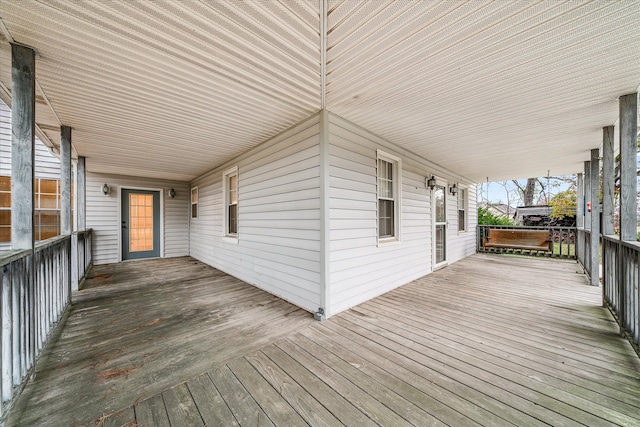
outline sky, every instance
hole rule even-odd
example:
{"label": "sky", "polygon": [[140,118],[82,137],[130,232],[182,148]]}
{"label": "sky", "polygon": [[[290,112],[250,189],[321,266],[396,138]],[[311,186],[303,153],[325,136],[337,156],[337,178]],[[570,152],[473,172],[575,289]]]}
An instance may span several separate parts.
{"label": "sky", "polygon": [[[512,208],[522,204],[516,185],[511,181],[498,181],[496,182],[485,182],[477,185],[478,195],[478,202],[501,203],[507,204],[508,199]],[[554,195],[569,188],[569,184],[553,178],[547,180],[546,176],[539,179],[548,187],[552,188],[548,192],[550,198]],[[526,179],[517,180],[523,188],[526,183]],[[534,197],[534,203],[538,199]],[[537,186],[537,191],[541,188]]]}

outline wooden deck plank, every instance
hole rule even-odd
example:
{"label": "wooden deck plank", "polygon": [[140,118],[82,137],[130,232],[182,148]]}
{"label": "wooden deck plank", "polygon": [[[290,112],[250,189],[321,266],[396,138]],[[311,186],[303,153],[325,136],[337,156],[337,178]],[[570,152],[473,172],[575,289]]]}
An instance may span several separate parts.
{"label": "wooden deck plank", "polygon": [[208,427],[216,427],[237,426],[239,425],[223,398],[213,384],[208,374],[204,374],[193,379],[187,383],[188,387],[205,424]]}
{"label": "wooden deck plank", "polygon": [[278,347],[272,345],[261,350],[265,355],[274,362],[301,386],[312,395],[337,418],[345,425],[350,426],[376,426],[377,424],[363,413],[357,409],[354,405],[332,389],[319,378],[306,369],[306,368]]}
{"label": "wooden deck plank", "polygon": [[[406,391],[410,386],[405,383],[395,382],[393,387],[388,387],[387,375],[373,369],[366,370],[361,366],[368,363],[365,359],[360,358],[337,345],[321,339],[316,342],[318,335],[313,333],[315,329],[310,328],[291,338],[294,343],[314,354],[355,385],[366,391],[379,402],[383,402],[391,410],[402,417],[414,426],[444,426],[445,424],[403,396],[411,395],[413,390]],[[369,375],[372,371],[374,375]],[[424,403],[423,399],[420,404]]]}
{"label": "wooden deck plank", "polygon": [[93,425],[126,425],[135,414],[137,426],[216,425],[304,425],[323,426],[358,425],[511,426],[640,425],[640,360],[622,338],[609,312],[600,307],[601,290],[587,285],[573,262],[477,254],[320,323],[313,321],[309,313],[190,258],[156,260],[100,267],[90,283],[92,288],[74,295],[74,307],[63,329],[59,329],[40,360],[35,384],[27,385],[26,402],[18,402],[18,416],[9,418],[7,427],[83,424],[90,413]]}
{"label": "wooden deck plank", "polygon": [[162,395],[157,395],[142,401],[135,405],[134,409],[135,409],[136,420],[139,425],[143,426],[166,427],[171,427]]}
{"label": "wooden deck plank", "polygon": [[106,417],[102,423],[102,427],[112,427],[133,426],[137,425],[135,414],[133,407],[129,407],[111,414],[107,417]]}
{"label": "wooden deck plank", "polygon": [[[640,412],[640,382],[637,388],[627,389],[621,388],[619,383],[612,381],[608,384],[598,378],[588,377],[583,369],[573,369],[571,365],[550,361],[546,358],[540,358],[533,354],[515,350],[504,343],[506,340],[487,342],[486,337],[478,334],[469,334],[467,329],[456,330],[449,325],[444,325],[433,323],[425,316],[417,317],[388,304],[381,305],[374,303],[360,305],[357,310],[369,315],[390,315],[406,324],[416,327],[423,336],[427,336],[430,340],[444,343],[454,349],[467,352],[478,357],[488,354],[499,359],[494,359],[514,364],[513,369],[534,370],[529,376],[546,378],[553,383],[568,387],[577,386],[588,391],[584,396],[589,396],[595,401],[604,401],[607,405],[615,408],[621,403],[625,404],[625,408],[631,410],[635,408]],[[403,309],[411,308],[404,304]]]}
{"label": "wooden deck plank", "polygon": [[259,405],[253,397],[244,387],[229,368],[225,366],[209,373],[210,378],[223,397],[238,422],[242,426],[247,426],[274,427],[273,423]]}
{"label": "wooden deck plank", "polygon": [[340,427],[344,425],[330,412],[308,392],[303,388],[276,364],[261,352],[254,352],[245,357],[252,365],[280,394],[303,418],[309,425],[321,427]]}
{"label": "wooden deck plank", "polygon": [[[69,422],[87,423],[103,413],[109,413],[134,404],[255,350],[314,322],[309,313],[283,300],[192,259],[186,258],[150,260],[95,267],[87,289],[74,293],[71,311],[64,326],[43,353],[37,367],[39,382],[28,384],[24,395],[30,397],[17,402],[10,424],[60,425]],[[77,396],[73,400],[62,396]]]}
{"label": "wooden deck plank", "polygon": [[[566,343],[549,344],[543,339],[530,338],[526,328],[527,334],[522,334],[523,328],[513,330],[504,324],[497,324],[487,323],[485,318],[491,316],[486,313],[476,313],[476,316],[468,316],[463,309],[446,311],[435,306],[413,302],[419,298],[416,295],[414,299],[403,297],[394,305],[398,307],[410,306],[428,313],[428,319],[451,328],[458,328],[468,334],[472,332],[485,337],[499,343],[508,343],[511,347],[519,349],[525,353],[532,353],[564,363],[570,364],[588,372],[594,371],[598,377],[610,378],[621,384],[625,384],[632,387],[636,386],[640,378],[639,370],[634,369],[635,362],[633,352],[618,334],[600,338],[609,340],[613,346],[616,341],[618,349],[627,351],[625,359],[629,366],[623,366],[619,364],[610,364],[603,360],[588,356],[593,352],[576,350]],[[546,324],[542,323],[532,327],[534,329],[544,328]],[[395,304],[385,300],[382,304],[386,306]]]}
{"label": "wooden deck plank", "polygon": [[[538,307],[533,310],[524,310],[520,307],[497,307],[495,303],[481,301],[477,300],[473,301],[455,297],[456,306],[451,306],[447,311],[447,303],[439,305],[435,308],[444,312],[459,311],[463,310],[467,317],[476,317],[479,313],[482,321],[490,327],[500,323],[505,330],[516,330],[523,327],[530,330],[530,337],[536,341],[561,344],[567,341],[574,343],[576,349],[591,349],[590,353],[609,359],[624,359],[627,353],[624,349],[608,340],[603,340],[603,335],[609,337],[618,333],[617,328],[610,320],[609,314],[605,308],[589,307],[589,317],[585,319],[574,310],[568,311],[561,307]],[[411,300],[415,304],[421,304],[425,308],[434,308],[434,298],[437,294],[427,291],[420,292],[419,300]],[[594,318],[600,312],[610,321],[594,322]],[[390,299],[403,303],[405,299],[402,295],[389,295]],[[574,331],[567,331],[566,324],[569,319],[574,327]],[[490,319],[484,316],[487,310],[491,310],[493,315]],[[536,330],[533,325],[544,325],[544,330]]]}
{"label": "wooden deck plank", "polygon": [[385,400],[377,400],[363,389],[358,387],[345,377],[328,365],[289,340],[283,340],[274,344],[277,346],[323,381],[336,392],[342,396],[370,418],[376,423],[383,426],[405,426],[410,425],[410,423],[388,408]]}
{"label": "wooden deck plank", "polygon": [[253,397],[270,419],[275,425],[290,426],[306,426],[308,425],[292,407],[286,401],[253,367],[246,359],[241,358],[233,361],[227,365],[236,377]]}
{"label": "wooden deck plank", "polygon": [[[523,423],[530,426],[548,426],[527,412],[514,408],[512,402],[505,404],[511,396],[508,391],[499,389],[492,395],[477,390],[483,388],[484,384],[472,377],[463,381],[459,381],[432,368],[412,362],[406,357],[347,328],[340,325],[334,321],[323,326],[330,332],[326,333],[321,327],[315,329],[320,333],[325,333],[329,339],[346,347],[351,348],[373,365],[382,369],[420,391],[428,399],[421,407],[448,425],[481,425],[486,416],[485,411],[517,425]],[[425,399],[419,394],[418,397],[408,396],[417,403]],[[405,389],[401,387],[396,389],[401,391]],[[388,381],[390,377],[383,377]],[[526,404],[521,405],[526,408]],[[505,423],[495,423],[500,425]]]}
{"label": "wooden deck plank", "polygon": [[[530,405],[535,405],[539,408],[548,410],[546,416],[553,420],[554,425],[576,425],[580,423],[587,425],[613,426],[615,424],[586,412],[548,395],[538,390],[537,382],[531,380],[528,386],[521,383],[521,378],[516,374],[506,372],[495,365],[483,367],[476,366],[473,362],[473,358],[458,354],[459,359],[433,351],[410,339],[403,336],[403,332],[401,328],[385,325],[381,326],[370,317],[364,318],[348,312],[344,317],[338,318],[339,322],[346,321],[367,331],[370,338],[392,346],[402,346],[399,350],[410,355],[411,359],[425,366],[446,366],[442,370],[450,374],[454,370],[464,375],[474,376],[488,384],[504,389],[508,389],[516,396],[528,401]],[[563,415],[557,418],[555,413]],[[389,326],[389,330],[382,326]]]}
{"label": "wooden deck plank", "polygon": [[353,311],[376,319],[376,324],[388,330],[392,330],[400,336],[426,347],[428,352],[434,351],[446,358],[459,360],[472,367],[489,371],[512,382],[553,397],[555,401],[560,401],[593,415],[622,425],[640,423],[640,411],[635,418],[624,415],[627,411],[634,410],[632,406],[613,400],[605,407],[600,404],[606,398],[600,394],[571,385],[539,372],[531,371],[527,366],[520,366],[506,359],[497,358],[485,353],[468,351],[462,346],[450,347],[438,340],[434,340],[432,335],[395,318],[377,314],[370,316],[368,311],[360,307]]}
{"label": "wooden deck plank", "polygon": [[192,397],[186,384],[182,384],[166,390],[162,394],[171,426],[180,426],[189,427],[187,426],[200,427],[203,425],[203,420]]}

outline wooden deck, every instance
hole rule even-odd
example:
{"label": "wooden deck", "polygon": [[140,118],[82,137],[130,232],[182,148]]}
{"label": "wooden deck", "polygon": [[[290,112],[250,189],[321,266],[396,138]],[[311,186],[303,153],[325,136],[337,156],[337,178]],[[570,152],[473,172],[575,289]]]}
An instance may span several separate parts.
{"label": "wooden deck", "polygon": [[68,321],[40,364],[37,380],[29,386],[8,426],[20,425],[185,426],[317,426],[404,426],[537,425],[574,426],[640,425],[640,361],[606,310],[600,307],[601,289],[588,286],[575,262],[477,254],[319,324],[299,309],[189,258],[123,264],[98,268],[90,290],[80,292]]}

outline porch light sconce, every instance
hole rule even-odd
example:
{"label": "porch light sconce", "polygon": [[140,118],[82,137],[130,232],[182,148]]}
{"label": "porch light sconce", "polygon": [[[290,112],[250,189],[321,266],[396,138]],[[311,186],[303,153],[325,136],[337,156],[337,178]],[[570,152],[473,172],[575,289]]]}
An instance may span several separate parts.
{"label": "porch light sconce", "polygon": [[427,179],[426,183],[428,188],[432,190],[436,187],[437,181],[434,175],[432,175],[431,178]]}
{"label": "porch light sconce", "polygon": [[458,192],[458,188],[456,183],[454,183],[453,186],[451,186],[449,190],[451,194],[455,196]]}
{"label": "porch light sconce", "polygon": [[108,195],[110,191],[110,188],[108,184],[106,183],[104,183],[101,189],[102,189],[102,193],[105,195]]}
{"label": "porch light sconce", "polygon": [[171,198],[175,198],[176,194],[175,190],[172,187],[169,192],[169,194]]}

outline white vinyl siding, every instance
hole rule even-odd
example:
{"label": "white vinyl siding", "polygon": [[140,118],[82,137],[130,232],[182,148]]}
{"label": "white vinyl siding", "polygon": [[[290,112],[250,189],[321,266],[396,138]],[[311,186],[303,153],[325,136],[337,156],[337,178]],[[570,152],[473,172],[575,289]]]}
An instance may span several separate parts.
{"label": "white vinyl siding", "polygon": [[458,201],[456,197],[449,197],[448,206],[448,215],[449,225],[447,255],[450,264],[473,254],[476,252],[476,231],[477,218],[476,195],[476,186],[469,183],[465,185],[467,199],[466,204],[467,228],[468,232],[459,232],[458,227],[459,216],[458,209]]}
{"label": "white vinyl siding", "polygon": [[[309,311],[316,311],[320,303],[320,170],[319,124],[316,115],[228,163],[194,180],[191,185],[198,185],[200,194],[199,220],[191,223],[190,252],[191,256],[240,279],[281,297]],[[225,234],[225,220],[226,189],[223,180],[224,172],[237,165],[240,180],[238,188],[238,233],[237,244],[230,244]]]}
{"label": "white vinyl siding", "polygon": [[[93,247],[95,264],[115,263],[121,259],[120,250],[120,207],[119,196],[121,188],[161,190],[164,196],[160,198],[163,203],[160,207],[162,220],[161,233],[164,237],[162,244],[164,253],[162,257],[175,257],[188,255],[189,218],[190,188],[187,182],[174,181],[94,173],[88,172],[86,193],[87,227],[94,230]],[[108,183],[111,188],[109,195],[103,195],[101,188],[104,183]],[[175,197],[171,198],[168,193],[172,187],[176,193]]]}
{"label": "white vinyl siding", "polygon": [[[447,179],[451,173],[415,156],[406,156],[404,151],[384,140],[334,115],[329,113],[330,156],[330,305],[329,314],[333,315],[432,272],[432,234],[430,193],[425,184],[425,178],[434,174]],[[398,179],[400,189],[397,200],[400,206],[399,216],[402,220],[397,231],[403,240],[393,245],[378,245],[378,198],[377,167],[379,150],[401,163]],[[460,248],[465,245],[475,251],[475,243],[471,241],[458,242],[457,229],[450,226],[447,232],[447,243],[455,247],[447,249],[450,260],[459,259]],[[457,215],[456,197],[448,197],[447,215]]]}

